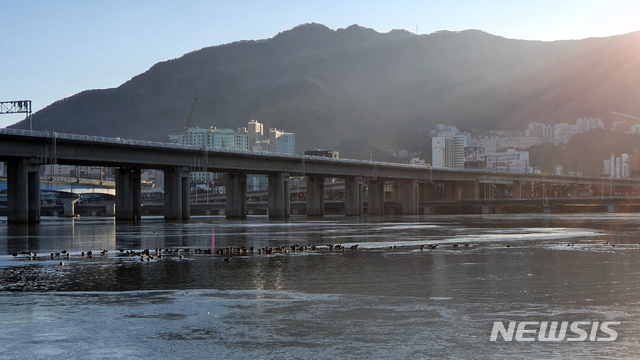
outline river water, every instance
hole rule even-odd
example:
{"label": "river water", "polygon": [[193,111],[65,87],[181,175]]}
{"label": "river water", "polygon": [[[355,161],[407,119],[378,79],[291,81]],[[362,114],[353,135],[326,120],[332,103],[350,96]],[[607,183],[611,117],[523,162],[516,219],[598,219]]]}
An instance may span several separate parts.
{"label": "river water", "polygon": [[[38,226],[0,225],[0,358],[226,358],[230,359],[439,358],[487,359],[540,358],[639,358],[640,346],[640,216],[633,214],[543,215],[419,216],[358,218],[328,217],[318,221],[297,216],[287,221],[274,221],[258,216],[235,222],[221,217],[194,217],[188,222],[165,222],[162,218],[146,217],[138,224],[115,224],[113,219],[92,217],[69,219],[45,217]],[[494,322],[553,321],[615,321],[616,341],[547,342],[490,341]],[[216,250],[243,246],[256,248],[255,253],[223,255],[195,253],[196,249]],[[156,248],[173,250],[151,260],[122,255],[117,249],[155,252]],[[257,248],[286,246],[288,253],[260,254]],[[64,250],[71,254],[68,259],[49,255]],[[327,243],[344,245],[344,250],[328,250]],[[293,245],[308,246],[307,250],[291,251]],[[21,252],[38,253],[38,261]],[[438,243],[435,249],[420,246]],[[93,257],[81,256],[91,249]],[[568,331],[567,338],[578,336]]]}

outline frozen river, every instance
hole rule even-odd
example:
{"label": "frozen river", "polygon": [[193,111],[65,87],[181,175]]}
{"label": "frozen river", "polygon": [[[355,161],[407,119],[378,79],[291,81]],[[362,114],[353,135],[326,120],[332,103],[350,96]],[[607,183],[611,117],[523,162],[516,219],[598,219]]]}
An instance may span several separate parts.
{"label": "frozen river", "polygon": [[[229,221],[220,217],[196,217],[187,222],[165,222],[159,218],[144,218],[140,224],[115,224],[113,219],[97,218],[64,219],[46,218],[38,226],[0,226],[0,358],[270,358],[326,359],[333,358],[578,358],[637,358],[640,354],[640,216],[629,214],[421,216],[350,219],[337,216],[314,222],[303,217],[284,222],[269,221],[266,217],[251,217],[245,221]],[[617,322],[615,341],[570,341],[548,342],[490,341],[494,321],[569,322]],[[172,250],[149,261],[119,253],[123,251],[150,249],[151,255],[159,248]],[[213,254],[196,253],[196,249],[216,250],[253,246],[254,253]],[[344,245],[344,250],[328,250],[328,243]],[[265,246],[275,249],[266,255],[257,250]],[[70,253],[69,259],[53,254],[64,250]],[[22,253],[38,253],[38,261]],[[295,243],[308,249],[292,251]],[[274,250],[283,245],[289,252]],[[566,338],[578,336],[569,331]]]}

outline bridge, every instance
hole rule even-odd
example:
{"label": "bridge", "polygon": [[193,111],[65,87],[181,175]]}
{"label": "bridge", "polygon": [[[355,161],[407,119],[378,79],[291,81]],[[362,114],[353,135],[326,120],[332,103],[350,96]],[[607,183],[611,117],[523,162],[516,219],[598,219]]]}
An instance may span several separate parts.
{"label": "bridge", "polygon": [[[40,185],[39,166],[50,164],[116,167],[116,206],[115,215],[117,220],[135,220],[141,217],[141,202],[140,169],[163,169],[165,176],[164,203],[164,215],[166,219],[190,219],[190,188],[189,173],[193,171],[226,173],[226,217],[243,219],[247,214],[246,174],[268,174],[268,213],[271,218],[284,218],[290,215],[290,176],[306,177],[306,214],[312,216],[324,216],[324,178],[341,178],[344,182],[344,213],[348,216],[362,215],[366,200],[369,215],[380,215],[384,213],[385,187],[392,187],[393,199],[401,204],[401,214],[418,214],[422,202],[431,200],[438,193],[451,200],[472,199],[493,199],[499,193],[520,199],[530,186],[533,192],[536,184],[567,186],[573,198],[577,197],[580,187],[602,185],[602,178],[490,172],[485,170],[440,168],[427,166],[347,159],[339,159],[293,154],[283,154],[233,149],[221,149],[157,142],[49,132],[7,129],[0,129],[0,161],[7,162],[7,197],[9,222],[38,222],[40,218]],[[606,179],[611,188],[624,189],[636,188],[640,183],[639,179]]]}

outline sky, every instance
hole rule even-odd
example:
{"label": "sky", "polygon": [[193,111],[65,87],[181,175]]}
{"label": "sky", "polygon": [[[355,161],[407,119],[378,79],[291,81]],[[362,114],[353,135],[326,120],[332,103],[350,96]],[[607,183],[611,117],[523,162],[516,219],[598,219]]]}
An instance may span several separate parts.
{"label": "sky", "polygon": [[[335,30],[357,24],[383,33],[397,28],[426,35],[441,30],[457,31],[476,29],[507,38],[545,41],[568,40],[619,35],[640,30],[640,0],[459,0],[389,1],[307,0],[303,1],[201,0],[168,1],[164,0],[66,0],[24,0],[18,1],[0,0],[0,33],[2,37],[0,49],[0,101],[31,100],[34,112],[54,102],[85,90],[113,88],[146,71],[155,63],[176,58],[194,50],[241,40],[266,39],[300,24],[316,22]],[[1,114],[0,128],[24,119],[24,114],[12,115]]]}

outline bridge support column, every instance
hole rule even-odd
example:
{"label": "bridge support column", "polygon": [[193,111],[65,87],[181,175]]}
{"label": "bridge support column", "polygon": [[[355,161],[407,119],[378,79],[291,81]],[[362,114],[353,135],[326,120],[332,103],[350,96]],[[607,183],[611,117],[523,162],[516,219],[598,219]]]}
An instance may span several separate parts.
{"label": "bridge support column", "polygon": [[462,200],[463,196],[462,195],[463,191],[463,187],[461,183],[459,182],[454,182],[452,183],[453,187],[453,200]]}
{"label": "bridge support column", "polygon": [[400,200],[402,203],[402,215],[414,215],[418,213],[419,204],[419,200],[418,193],[419,195],[418,185],[416,181],[412,180],[405,180],[399,183],[400,187]]}
{"label": "bridge support column", "polygon": [[419,189],[420,201],[429,201],[433,199],[434,197],[434,184],[432,183],[420,183],[419,185]]}
{"label": "bridge support column", "polygon": [[361,188],[359,183],[359,179],[355,177],[345,177],[345,216],[358,216],[362,215],[361,211],[362,207]]}
{"label": "bridge support column", "polygon": [[225,214],[227,218],[247,218],[247,211],[246,174],[242,173],[227,173],[226,178],[226,207]]}
{"label": "bridge support column", "polygon": [[182,220],[190,220],[190,208],[191,198],[190,189],[191,191],[190,182],[190,176],[189,172],[184,171],[181,175],[182,192]]}
{"label": "bridge support column", "polygon": [[443,181],[444,193],[444,199],[447,200],[454,200],[454,182],[450,181],[445,181],[444,183]]}
{"label": "bridge support column", "polygon": [[59,197],[58,200],[62,202],[64,207],[64,211],[63,216],[66,217],[74,217],[75,215],[75,204],[79,201],[79,197],[74,197],[68,196],[70,197]]}
{"label": "bridge support column", "polygon": [[173,167],[165,169],[164,179],[165,183],[164,192],[164,205],[165,219],[170,220],[179,220],[183,219],[188,220],[190,217],[190,197],[189,172],[177,167]]}
{"label": "bridge support column", "polygon": [[320,176],[308,176],[307,181],[306,188],[307,216],[324,216],[324,177]]}
{"label": "bridge support column", "polygon": [[39,166],[32,166],[32,171],[28,171],[28,217],[29,223],[39,223],[41,215],[41,202],[40,185],[40,181]]}
{"label": "bridge support column", "polygon": [[471,199],[475,200],[479,200],[480,198],[480,185],[478,181],[476,181],[470,186],[471,192]]}
{"label": "bridge support column", "polygon": [[289,218],[291,214],[290,199],[290,177],[291,176],[287,175],[283,177],[283,196],[284,216],[285,218]]}
{"label": "bridge support column", "polygon": [[578,193],[579,189],[577,185],[574,185],[570,187],[570,194],[572,198],[576,198],[578,197]]}
{"label": "bridge support column", "polygon": [[369,180],[368,185],[368,200],[368,215],[375,216],[380,216],[384,215],[384,181],[379,179],[375,180]]}
{"label": "bridge support column", "polygon": [[20,159],[7,162],[7,214],[8,222],[13,223],[36,223],[40,221],[40,188],[39,165],[29,164],[28,159]]}
{"label": "bridge support column", "polygon": [[364,208],[365,190],[366,188],[362,180],[358,182],[359,200],[359,213],[360,215],[364,215]]}
{"label": "bridge support column", "polygon": [[513,184],[513,198],[516,199],[521,199],[522,197],[522,184],[518,181],[514,181]]}
{"label": "bridge support column", "polygon": [[115,202],[111,201],[105,201],[106,215],[107,217],[114,216],[115,216]]}
{"label": "bridge support column", "polygon": [[392,183],[391,188],[392,196],[391,201],[400,201],[399,191],[400,193],[399,186],[400,188],[399,183],[396,182]]}
{"label": "bridge support column", "polygon": [[[269,189],[268,208],[268,212],[269,218],[285,218],[286,216],[285,201],[289,202],[288,198],[285,199],[285,185],[284,176],[282,172],[269,173],[269,179],[268,183]],[[286,185],[288,186],[288,182]]]}
{"label": "bridge support column", "polygon": [[132,168],[118,168],[116,175],[116,220],[140,220],[141,214],[141,180],[140,169]]}

